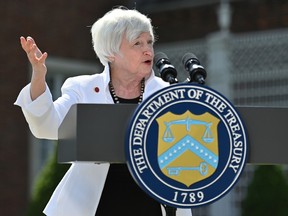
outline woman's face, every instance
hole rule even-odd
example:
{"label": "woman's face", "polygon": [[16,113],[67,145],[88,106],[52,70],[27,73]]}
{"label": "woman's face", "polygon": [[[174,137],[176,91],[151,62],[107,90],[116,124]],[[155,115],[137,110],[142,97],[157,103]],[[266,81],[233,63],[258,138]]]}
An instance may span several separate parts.
{"label": "woman's face", "polygon": [[120,47],[120,54],[115,55],[114,62],[114,68],[118,71],[126,73],[130,73],[127,75],[135,75],[135,77],[141,79],[145,77],[149,76],[152,70],[154,54],[153,45],[153,40],[150,34],[145,32],[139,35],[136,39],[129,42],[124,34]]}

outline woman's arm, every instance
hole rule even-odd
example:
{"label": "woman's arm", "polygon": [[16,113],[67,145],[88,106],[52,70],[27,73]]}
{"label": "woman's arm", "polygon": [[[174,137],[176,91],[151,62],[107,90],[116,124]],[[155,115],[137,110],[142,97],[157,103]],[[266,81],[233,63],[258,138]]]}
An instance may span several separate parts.
{"label": "woman's arm", "polygon": [[46,52],[42,53],[36,44],[33,38],[31,37],[24,38],[22,35],[20,38],[20,42],[23,49],[26,52],[28,59],[30,62],[33,70],[31,80],[30,95],[32,100],[34,100],[44,93],[46,89],[45,79],[47,71],[47,68],[45,64],[45,61],[48,55]]}

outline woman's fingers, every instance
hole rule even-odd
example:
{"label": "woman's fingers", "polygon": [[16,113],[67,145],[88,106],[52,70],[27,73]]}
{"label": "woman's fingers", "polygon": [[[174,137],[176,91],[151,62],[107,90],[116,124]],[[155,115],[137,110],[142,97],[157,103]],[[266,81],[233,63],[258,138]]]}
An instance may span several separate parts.
{"label": "woman's fingers", "polygon": [[44,52],[39,59],[39,62],[44,64],[48,55],[47,52]]}
{"label": "woman's fingers", "polygon": [[42,54],[40,50],[37,46],[33,38],[28,36],[26,40],[25,37],[21,36],[20,39],[21,45],[25,52],[28,54],[32,51],[36,51],[40,53],[38,54],[41,54],[42,56]]}
{"label": "woman's fingers", "polygon": [[29,36],[26,38],[22,36],[20,38],[21,45],[23,49],[26,53],[29,59],[32,64],[34,63],[38,63],[39,62],[44,63],[47,57],[47,53],[46,52],[42,54],[41,50],[38,48],[33,38]]}
{"label": "woman's fingers", "polygon": [[28,49],[27,51],[27,43],[26,39],[22,36],[20,38],[20,42],[23,49],[27,54]]}
{"label": "woman's fingers", "polygon": [[35,78],[36,74],[38,77],[39,75],[41,76],[46,74],[47,69],[45,63],[46,60],[48,55],[45,51],[43,54],[37,46],[33,38],[32,37],[28,37],[26,38],[22,36],[20,38],[21,45],[24,51],[25,51],[33,69],[33,74]]}

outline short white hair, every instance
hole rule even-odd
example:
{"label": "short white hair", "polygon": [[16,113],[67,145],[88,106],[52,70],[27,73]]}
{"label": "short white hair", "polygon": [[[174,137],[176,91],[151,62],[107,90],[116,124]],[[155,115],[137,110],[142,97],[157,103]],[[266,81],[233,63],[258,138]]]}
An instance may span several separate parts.
{"label": "short white hair", "polygon": [[141,33],[148,32],[151,36],[154,42],[154,36],[153,27],[151,23],[151,19],[134,9],[116,8],[108,12],[101,18],[96,21],[92,26],[91,30],[93,47],[96,54],[99,58],[101,63],[104,65],[109,62],[109,57],[113,56],[119,53],[120,47],[124,33],[128,41],[131,41],[137,38]]}

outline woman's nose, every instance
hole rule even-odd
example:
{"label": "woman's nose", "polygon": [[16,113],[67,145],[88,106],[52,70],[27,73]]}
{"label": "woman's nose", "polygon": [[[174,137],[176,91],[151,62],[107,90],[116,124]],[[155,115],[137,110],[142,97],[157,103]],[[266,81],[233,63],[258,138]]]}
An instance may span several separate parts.
{"label": "woman's nose", "polygon": [[147,45],[145,49],[144,50],[144,54],[147,55],[152,56],[154,52],[154,51],[153,47],[152,47],[148,45],[148,47]]}

